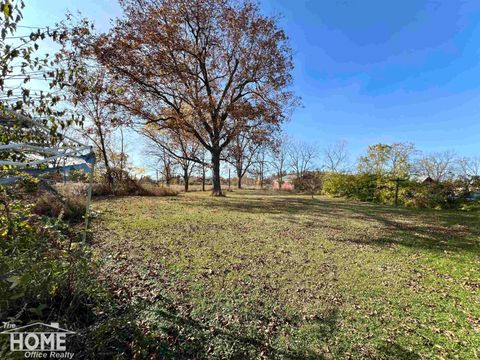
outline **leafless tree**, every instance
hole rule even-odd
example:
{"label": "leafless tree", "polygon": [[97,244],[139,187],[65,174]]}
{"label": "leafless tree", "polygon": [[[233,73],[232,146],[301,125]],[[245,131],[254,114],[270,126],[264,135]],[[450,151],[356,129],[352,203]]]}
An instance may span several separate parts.
{"label": "leafless tree", "polygon": [[[70,87],[69,99],[83,115],[85,119],[83,126],[79,130],[81,135],[94,144],[97,153],[102,161],[109,184],[114,190],[114,179],[112,175],[112,161],[108,154],[112,152],[110,145],[112,132],[120,125],[118,108],[109,102],[107,93],[109,80],[101,68],[92,66],[89,70],[82,73],[82,79],[78,82],[76,87]],[[88,91],[84,91],[83,88],[88,88]]]}
{"label": "leafless tree", "polygon": [[300,177],[308,170],[313,166],[313,163],[318,156],[318,149],[314,145],[304,142],[299,142],[291,141],[288,145],[288,150],[287,152],[289,164],[292,169],[295,173],[297,177]]}
{"label": "leafless tree", "polygon": [[348,159],[347,142],[344,140],[340,140],[335,143],[328,146],[323,150],[324,164],[325,170],[335,173],[343,171],[346,169],[346,163]]}
{"label": "leafless tree", "polygon": [[258,149],[256,153],[253,166],[252,174],[259,180],[260,184],[260,188],[263,188],[265,179],[265,174],[267,173],[269,165],[268,156],[268,151],[269,149],[265,144]]}
{"label": "leafless tree", "polygon": [[458,156],[452,151],[445,151],[441,152],[437,152],[428,154],[422,157],[417,161],[416,166],[416,170],[418,174],[423,176],[427,176],[431,178],[436,181],[443,181],[453,177],[455,172],[455,162]]}
{"label": "leafless tree", "polygon": [[464,157],[460,159],[459,160],[459,166],[460,174],[465,176],[468,177],[476,177],[480,176],[480,156],[474,156],[472,157]]}
{"label": "leafless tree", "polygon": [[171,183],[175,175],[174,175],[176,164],[173,157],[165,148],[159,147],[149,147],[145,150],[145,154],[152,159],[153,159],[154,163],[152,165],[160,174],[165,184],[165,185],[169,186]]}
{"label": "leafless tree", "polygon": [[288,139],[285,137],[281,139],[272,147],[270,156],[271,160],[270,162],[271,166],[274,170],[278,182],[280,187],[282,186],[283,182],[283,178],[287,173],[289,168],[288,165]]}
{"label": "leafless tree", "polygon": [[189,134],[183,133],[169,129],[160,130],[160,132],[157,127],[147,126],[142,129],[141,134],[148,138],[154,146],[153,152],[160,152],[161,158],[164,158],[168,154],[181,169],[184,183],[184,189],[186,193],[189,188],[189,180],[196,166],[204,162],[199,158],[201,145],[193,136],[189,136]]}
{"label": "leafless tree", "polygon": [[258,151],[262,145],[262,141],[258,141],[248,133],[239,133],[231,142],[227,149],[227,157],[223,160],[232,165],[235,169],[238,181],[237,186],[240,190],[242,187],[242,179],[254,163],[255,157]]}
{"label": "leafless tree", "polygon": [[458,170],[460,178],[463,180],[468,191],[471,183],[476,182],[480,179],[480,156],[475,156],[471,157],[464,157],[458,160]]}
{"label": "leafless tree", "polygon": [[209,167],[208,165],[207,154],[207,150],[203,147],[201,147],[198,152],[198,157],[201,161],[199,165],[199,170],[201,174],[202,182],[202,191],[205,191],[206,181],[206,173]]}

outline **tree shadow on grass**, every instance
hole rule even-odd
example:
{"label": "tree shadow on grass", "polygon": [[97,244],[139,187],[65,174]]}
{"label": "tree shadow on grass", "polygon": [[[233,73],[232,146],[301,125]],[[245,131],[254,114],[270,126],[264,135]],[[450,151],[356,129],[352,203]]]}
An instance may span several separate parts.
{"label": "tree shadow on grass", "polygon": [[215,198],[206,199],[202,199],[202,202],[196,202],[189,203],[189,205],[216,209],[230,211],[246,212],[252,214],[290,214],[305,213],[309,211],[318,211],[322,209],[332,211],[336,211],[333,205],[316,199],[309,199],[293,196],[284,195],[282,196],[272,196],[264,197],[258,196],[239,197],[219,199]]}
{"label": "tree shadow on grass", "polygon": [[[92,345],[93,352],[83,351],[79,353],[86,358],[105,359],[117,358],[174,359],[206,359],[210,358],[251,359],[265,358],[274,359],[305,360],[342,358],[346,355],[341,349],[339,354],[335,349],[330,350],[328,345],[338,333],[339,313],[336,308],[323,316],[308,320],[292,319],[283,319],[293,332],[304,324],[310,328],[309,334],[303,334],[303,338],[297,334],[292,346],[279,345],[272,341],[278,334],[278,330],[268,334],[247,335],[240,329],[230,329],[226,326],[209,326],[206,321],[197,320],[181,315],[163,300],[157,305],[146,304],[133,306],[120,316],[114,317],[104,324],[108,332],[103,332],[103,342]],[[395,343],[383,344],[377,351],[386,359],[421,359],[418,355]],[[322,347],[324,353],[311,350],[312,345],[316,348]],[[261,314],[257,314],[258,321],[265,321]],[[356,349],[348,352],[357,353]],[[362,354],[359,348],[358,355]]]}
{"label": "tree shadow on grass", "polygon": [[[271,342],[278,333],[278,329],[268,333],[258,332],[254,334],[246,335],[242,327],[233,329],[228,326],[211,325],[211,322],[197,320],[180,314],[171,303],[167,304],[163,297],[157,304],[136,304],[118,316],[112,317],[103,325],[104,329],[91,338],[95,338],[97,342],[88,346],[91,350],[84,350],[79,353],[86,358],[105,359],[115,358],[196,359],[221,358],[236,359],[279,358],[295,360],[306,359],[323,359],[327,356],[311,351],[308,347],[295,349],[278,346]],[[320,317],[307,321],[311,325],[315,325],[316,332],[314,337],[321,338],[325,343],[337,333],[338,311],[333,311],[324,317]],[[306,324],[298,319],[281,319],[293,328]],[[257,323],[268,321],[260,312],[254,315]]]}
{"label": "tree shadow on grass", "polygon": [[384,345],[378,350],[388,359],[409,360],[418,360],[422,358],[419,355],[407,349],[396,343]]}
{"label": "tree shadow on grass", "polygon": [[[275,197],[259,197],[253,196],[211,200],[206,204],[192,202],[191,206],[207,207],[229,212],[243,212],[251,214],[266,214],[278,216],[278,220],[296,225],[308,226],[312,225],[318,229],[330,229],[338,232],[342,232],[342,226],[328,223],[329,217],[336,220],[341,219],[349,219],[379,224],[384,229],[381,237],[340,237],[335,240],[365,245],[389,246],[394,244],[433,251],[464,251],[477,253],[480,249],[480,216],[476,214],[453,211],[424,210],[392,207],[369,203],[329,199],[310,199],[293,196],[284,195]],[[299,221],[296,215],[302,215],[302,222]],[[309,224],[304,223],[309,220]]]}
{"label": "tree shadow on grass", "polygon": [[267,328],[267,323],[274,320],[292,329],[306,324],[315,325],[316,332],[315,337],[320,338],[325,343],[337,333],[338,313],[336,309],[331,311],[324,316],[315,318],[307,321],[278,315],[273,319],[267,317],[259,311],[251,315],[254,319],[253,323],[261,324],[260,329],[253,334],[246,335],[246,329],[237,323],[233,328],[228,325],[208,325],[204,322],[180,315],[173,310],[167,310],[163,307],[155,306],[151,313],[155,315],[158,330],[169,338],[175,340],[166,346],[162,346],[155,351],[158,357],[182,359],[218,357],[222,358],[241,359],[258,358],[262,356],[267,358],[302,359],[324,359],[324,355],[312,351],[308,348],[301,348],[295,349],[276,346],[272,340],[279,335],[280,327],[267,332],[263,330]]}
{"label": "tree shadow on grass", "polygon": [[[373,220],[382,225],[385,230],[383,235],[379,238],[361,239],[359,243],[374,245],[390,245],[395,244],[413,248],[418,248],[437,252],[452,251],[462,251],[478,253],[480,249],[480,228],[478,222],[480,220],[478,216],[450,211],[446,211],[398,209],[380,206],[376,207],[357,207],[351,211],[361,219]],[[345,206],[337,205],[341,208]]]}

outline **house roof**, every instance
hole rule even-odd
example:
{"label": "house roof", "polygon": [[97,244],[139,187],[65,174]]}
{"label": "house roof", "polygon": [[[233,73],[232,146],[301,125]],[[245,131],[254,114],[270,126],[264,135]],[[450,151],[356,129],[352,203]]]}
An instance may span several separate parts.
{"label": "house roof", "polygon": [[429,176],[425,178],[422,182],[425,183],[431,183],[436,182]]}

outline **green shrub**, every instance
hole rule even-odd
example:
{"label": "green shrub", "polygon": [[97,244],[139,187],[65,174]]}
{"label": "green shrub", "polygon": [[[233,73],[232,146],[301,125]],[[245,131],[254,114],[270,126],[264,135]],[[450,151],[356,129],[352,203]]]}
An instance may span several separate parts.
{"label": "green shrub", "polygon": [[[81,337],[71,337],[69,348],[83,358],[97,358],[93,351],[99,330],[106,318],[111,319],[112,315],[119,315],[120,304],[115,303],[108,289],[97,281],[98,265],[91,257],[88,245],[80,242],[80,233],[77,226],[66,223],[58,213],[66,210],[63,204],[57,202],[58,197],[48,193],[29,193],[22,184],[0,188],[0,313],[3,320],[13,319],[18,324],[53,321],[59,322],[66,328],[81,332]],[[68,207],[72,207],[71,203],[80,198],[75,187],[61,187]],[[10,354],[8,337],[1,337],[0,342],[0,359]],[[98,352],[104,351],[105,347],[112,343],[120,335],[107,333],[106,338],[101,340]],[[32,211],[41,204],[43,212],[41,217]],[[120,343],[128,350],[129,342]],[[71,199],[66,190],[71,191]],[[52,218],[51,211],[55,214]]]}
{"label": "green shrub", "polygon": [[408,192],[406,195],[405,205],[418,208],[451,209],[458,208],[462,202],[462,198],[455,198],[455,189],[453,184],[448,182],[441,183],[439,182],[425,184],[423,183],[418,183],[410,182]]}
{"label": "green shrub", "polygon": [[29,175],[23,175],[22,182],[22,187],[25,192],[30,193],[35,193],[38,189],[39,183],[39,179]]}
{"label": "green shrub", "polygon": [[476,211],[480,211],[480,201],[477,201],[473,202],[465,203],[460,206],[460,210],[469,212]]}
{"label": "green shrub", "polygon": [[70,182],[79,182],[83,183],[88,182],[89,178],[89,174],[84,171],[80,170],[73,170],[68,173],[68,178],[66,179]]}
{"label": "green shrub", "polygon": [[[396,185],[394,179],[370,174],[325,174],[323,185],[323,190],[325,194],[337,197],[343,197],[365,201],[369,201],[387,204],[394,204]],[[454,209],[463,208],[467,209],[470,207],[465,205],[465,200],[464,196],[454,194],[459,185],[452,182],[431,183],[425,184],[410,180],[400,182],[398,194],[398,203],[406,206],[419,208]],[[474,209],[475,205],[470,206]]]}
{"label": "green shrub", "polygon": [[381,185],[382,183],[381,179],[378,176],[369,174],[359,174],[355,176],[353,197],[359,200],[364,201],[380,201],[380,193],[379,193],[382,189]]}
{"label": "green shrub", "polygon": [[[454,209],[459,207],[463,200],[463,196],[456,196],[455,192],[456,184],[449,182],[427,183],[421,183],[410,180],[399,183],[398,200],[400,204],[411,207],[420,208],[447,209]],[[395,195],[395,181],[383,178],[377,178],[377,193],[376,200],[382,203],[393,204]]]}
{"label": "green shrub", "polygon": [[323,190],[326,194],[337,197],[345,197],[365,201],[373,201],[378,200],[379,197],[377,193],[377,177],[367,174],[356,174],[358,175],[348,174],[331,173],[326,175],[324,179]]}
{"label": "green shrub", "polygon": [[68,274],[72,259],[69,255],[70,240],[67,235],[68,227],[59,220],[37,216],[30,211],[30,207],[21,200],[9,195],[3,190],[1,195],[0,220],[0,232],[2,240],[0,244],[0,272],[2,276],[0,280],[0,310],[3,314],[14,312],[22,302],[33,305],[45,302],[63,288],[68,287]]}
{"label": "green shrub", "polygon": [[336,197],[352,197],[353,191],[354,186],[353,185],[354,175],[341,174],[333,173],[329,173],[324,176],[323,189],[324,193]]}
{"label": "green shrub", "polygon": [[[96,327],[89,328],[98,320],[96,313],[98,308],[109,312],[110,296],[107,290],[101,286],[94,275],[98,272],[97,263],[91,260],[89,247],[80,242],[80,232],[73,226],[64,222],[60,219],[47,216],[38,216],[32,212],[31,198],[20,187],[14,186],[10,188],[0,187],[0,314],[4,321],[11,319],[20,324],[26,324],[39,321],[44,322],[54,320],[61,323],[66,328],[74,330],[81,329],[85,337],[92,337]],[[0,359],[9,354],[8,337],[1,337],[0,342]],[[71,350],[79,353],[84,350],[85,343],[76,344],[74,338]]]}

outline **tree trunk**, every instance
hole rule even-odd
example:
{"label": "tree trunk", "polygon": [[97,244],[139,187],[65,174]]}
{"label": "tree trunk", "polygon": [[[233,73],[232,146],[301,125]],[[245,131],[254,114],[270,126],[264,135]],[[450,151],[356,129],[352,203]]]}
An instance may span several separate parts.
{"label": "tree trunk", "polygon": [[107,180],[111,189],[113,194],[115,194],[114,181],[114,180],[108,159],[108,157],[105,143],[103,135],[104,134],[100,131],[99,131],[101,150],[103,158],[106,171]]}
{"label": "tree trunk", "polygon": [[262,190],[264,186],[265,170],[265,155],[263,152],[262,160],[260,166],[260,187]]}
{"label": "tree trunk", "polygon": [[121,137],[121,148],[120,167],[120,180],[123,181],[124,163],[124,142],[123,129],[124,128],[120,127]]}
{"label": "tree trunk", "polygon": [[114,180],[112,174],[108,158],[104,135],[102,127],[100,121],[96,121],[95,124],[98,136],[99,136],[100,144],[100,151],[101,151],[105,166],[106,170],[106,177],[113,194],[115,194],[114,184]]}
{"label": "tree trunk", "polygon": [[237,185],[238,189],[242,189],[242,177],[243,177],[242,173],[242,169],[237,167],[236,169],[238,182],[237,181]]}
{"label": "tree trunk", "polygon": [[106,172],[107,180],[111,189],[112,193],[115,195],[114,179],[111,171],[110,167],[105,164],[106,166]]}
{"label": "tree trunk", "polygon": [[104,162],[106,169],[106,177],[113,195],[115,195],[115,186],[111,168],[109,163],[108,160],[105,149],[102,149],[102,151],[104,158]]}
{"label": "tree trunk", "polygon": [[220,167],[220,151],[213,151],[212,154],[212,184],[213,186],[212,191],[212,195],[215,196],[222,196],[223,194],[221,188]]}
{"label": "tree trunk", "polygon": [[205,191],[205,167],[203,164],[202,169],[202,191]]}
{"label": "tree trunk", "polygon": [[187,192],[188,192],[189,188],[189,178],[188,169],[184,169],[184,173],[183,177],[184,181],[184,191]]}

